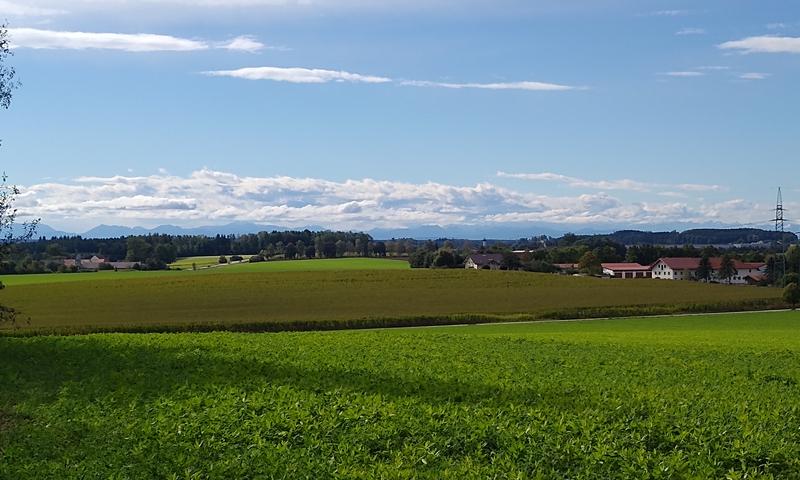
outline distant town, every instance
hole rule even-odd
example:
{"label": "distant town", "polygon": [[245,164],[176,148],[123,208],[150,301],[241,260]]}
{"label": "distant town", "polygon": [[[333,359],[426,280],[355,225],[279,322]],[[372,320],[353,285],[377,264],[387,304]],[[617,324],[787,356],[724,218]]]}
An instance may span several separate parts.
{"label": "distant town", "polygon": [[237,235],[135,235],[101,239],[72,236],[43,238],[14,245],[13,252],[0,266],[1,274],[93,272],[104,270],[157,270],[187,268],[176,264],[177,259],[199,256],[218,257],[213,265],[193,265],[194,269],[245,263],[351,257],[380,257],[407,261],[412,268],[453,268],[525,271],[574,275],[586,275],[625,279],[686,280],[737,285],[770,285],[780,283],[784,275],[800,273],[800,257],[797,234],[755,229],[703,229],[680,232],[650,232],[626,230],[604,235],[564,235],[560,237],[541,236],[511,240],[476,240],[454,239],[420,240],[406,238],[378,240],[365,233],[322,231],[276,231]]}

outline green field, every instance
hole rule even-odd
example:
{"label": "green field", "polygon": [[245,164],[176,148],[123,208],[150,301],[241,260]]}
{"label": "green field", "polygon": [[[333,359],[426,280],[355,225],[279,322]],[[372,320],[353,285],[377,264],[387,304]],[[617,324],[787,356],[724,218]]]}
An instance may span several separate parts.
{"label": "green field", "polygon": [[[406,270],[410,268],[406,261],[372,258],[315,259],[311,260],[276,261],[269,262],[228,264],[213,268],[206,268],[191,272],[191,259],[204,259],[208,262],[213,258],[214,265],[218,265],[216,257],[190,257],[171,265],[184,270],[144,271],[102,271],[96,272],[13,275],[0,276],[0,280],[7,286],[42,284],[82,281],[127,280],[132,279],[155,278],[178,275],[195,275],[225,273],[258,272],[282,272],[374,270]],[[188,262],[188,268],[184,262]]]}
{"label": "green field", "polygon": [[[13,285],[0,292],[0,303],[20,310],[32,328],[94,326],[99,327],[185,325],[279,324],[289,329],[319,325],[331,326],[420,324],[462,321],[464,316],[516,315],[520,318],[583,315],[582,309],[598,309],[600,315],[624,315],[680,311],[684,307],[731,305],[735,308],[748,308],[753,301],[777,301],[781,291],[777,289],[700,284],[693,282],[646,280],[629,281],[504,271],[430,270],[409,270],[404,262],[365,260],[314,260],[306,262],[280,262],[234,266],[195,272],[108,272],[125,280],[94,274],[62,274],[52,279],[83,277],[85,281],[64,281],[60,283],[40,283],[47,276],[28,276],[38,283]],[[347,270],[339,267],[357,265],[367,261],[371,267],[397,265],[400,269]],[[277,271],[272,268],[299,268],[303,266],[316,267],[319,271]],[[411,319],[411,323],[368,323],[376,320]]]}
{"label": "green field", "polygon": [[64,337],[0,338],[0,478],[18,479],[43,478],[500,478],[798,478],[800,470],[800,313],[785,312],[669,318],[313,333],[245,334],[113,334]]}
{"label": "green field", "polygon": [[398,260],[379,258],[349,258],[325,259],[289,260],[250,263],[246,260],[251,256],[247,255],[242,263],[228,264],[219,264],[217,256],[192,257],[182,258],[174,263],[170,264],[170,268],[185,270],[191,270],[193,263],[197,265],[198,269],[212,266],[216,269],[224,269],[228,272],[235,271],[259,271],[272,272],[295,271],[365,270],[384,269],[410,269],[409,265],[406,259]]}
{"label": "green field", "polygon": [[[219,256],[197,256],[195,257],[188,257],[180,258],[176,261],[170,264],[169,267],[174,269],[191,270],[195,265],[198,269],[201,268],[219,265]],[[252,255],[243,256],[242,257],[246,259]]]}

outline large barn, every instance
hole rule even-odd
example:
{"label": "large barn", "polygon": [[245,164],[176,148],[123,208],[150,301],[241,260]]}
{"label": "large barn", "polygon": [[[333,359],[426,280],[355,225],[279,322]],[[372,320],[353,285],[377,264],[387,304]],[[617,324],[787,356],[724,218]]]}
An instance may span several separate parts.
{"label": "large barn", "polygon": [[[699,267],[701,259],[690,257],[667,257],[658,259],[651,267],[653,279],[682,280],[691,280],[696,278],[696,273]],[[754,283],[762,279],[765,272],[766,264],[762,262],[744,262],[734,259],[735,274],[725,283],[738,284]],[[721,257],[714,257],[709,259],[712,272],[711,281],[721,281],[719,273],[722,262]]]}
{"label": "large barn", "polygon": [[651,270],[649,266],[645,266],[637,263],[602,263],[603,274],[616,278],[651,278]]}

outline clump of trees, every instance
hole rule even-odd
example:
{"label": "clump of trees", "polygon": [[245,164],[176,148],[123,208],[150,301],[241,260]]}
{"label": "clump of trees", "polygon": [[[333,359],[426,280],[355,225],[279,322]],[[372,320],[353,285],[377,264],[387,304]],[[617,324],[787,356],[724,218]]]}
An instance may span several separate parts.
{"label": "clump of trees", "polygon": [[41,273],[71,270],[63,265],[65,259],[86,258],[96,255],[110,261],[128,261],[138,263],[142,269],[163,269],[180,257],[203,256],[226,256],[231,261],[243,261],[246,257],[250,262],[284,259],[333,258],[348,257],[383,257],[409,251],[416,243],[394,240],[387,242],[374,240],[370,235],[362,233],[325,231],[318,232],[304,231],[278,231],[241,235],[219,235],[211,237],[200,235],[183,235],[179,236],[155,234],[106,239],[85,239],[79,236],[44,238],[17,244],[0,265],[0,274],[27,273]]}
{"label": "clump of trees", "polygon": [[169,263],[174,262],[177,258],[177,249],[169,241],[168,236],[154,235],[146,237],[135,236],[126,238],[126,251],[124,259],[130,262],[137,262],[143,269],[154,270],[165,269]]}
{"label": "clump of trees", "polygon": [[792,306],[793,311],[798,306],[796,305],[800,304],[800,286],[797,282],[793,282],[786,285],[783,292],[783,300]]}

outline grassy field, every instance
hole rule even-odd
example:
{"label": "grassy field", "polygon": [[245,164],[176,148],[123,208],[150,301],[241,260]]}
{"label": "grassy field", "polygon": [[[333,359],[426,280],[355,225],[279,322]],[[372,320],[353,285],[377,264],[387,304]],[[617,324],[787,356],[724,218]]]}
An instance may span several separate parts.
{"label": "grassy field", "polygon": [[[0,276],[0,280],[7,286],[43,284],[83,281],[127,280],[132,279],[155,278],[178,275],[196,275],[224,273],[259,272],[294,272],[373,270],[406,270],[410,268],[406,261],[374,258],[356,258],[303,260],[229,264],[217,267],[191,271],[191,258],[198,259],[211,259],[212,257],[193,257],[183,260],[189,262],[188,271],[185,264],[176,263],[171,265],[180,265],[185,270],[143,271],[108,271],[73,273],[67,274],[61,273]],[[218,257],[213,256],[215,266]]]}
{"label": "grassy field", "polygon": [[212,266],[230,272],[244,271],[271,272],[298,271],[325,271],[391,269],[410,269],[409,265],[406,259],[399,260],[380,258],[350,258],[277,261],[250,263],[246,260],[250,256],[242,256],[246,259],[241,263],[219,265],[217,257],[193,257],[183,258],[170,265],[171,268],[186,270],[191,270],[193,262],[198,268]]}
{"label": "grassy field", "polygon": [[[194,257],[186,257],[178,259],[177,261],[170,264],[170,268],[185,270],[191,270],[194,264],[198,269],[201,268],[219,265],[219,256],[196,256]],[[243,256],[242,257],[246,259],[252,255]]]}
{"label": "grassy field", "polygon": [[800,312],[669,318],[315,333],[248,334],[113,334],[65,337],[0,338],[0,478],[461,478],[731,478],[798,478],[800,470]]}
{"label": "grassy field", "polygon": [[[124,273],[125,280],[102,278],[79,282],[16,284],[0,292],[0,303],[16,308],[31,319],[30,327],[106,326],[201,324],[225,325],[238,324],[279,324],[291,329],[310,324],[337,326],[377,319],[422,319],[416,324],[464,320],[448,316],[481,315],[570,315],[580,309],[602,309],[601,315],[670,312],[683,306],[728,304],[777,299],[781,294],[777,289],[700,284],[691,282],[644,280],[630,281],[499,271],[432,270],[409,270],[399,261],[400,270],[371,270],[269,271],[273,266],[292,265],[294,261],[270,264],[250,264],[196,272],[165,272],[161,275]],[[330,262],[314,261],[296,264],[313,266],[352,265],[356,262],[336,260]],[[606,311],[610,307],[623,307],[618,311]],[[663,310],[646,310],[656,305]],[[395,264],[392,259],[380,264]]]}

